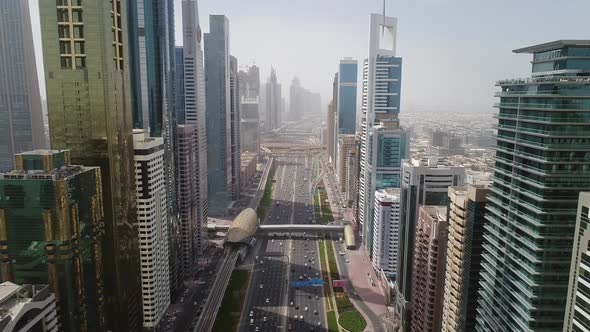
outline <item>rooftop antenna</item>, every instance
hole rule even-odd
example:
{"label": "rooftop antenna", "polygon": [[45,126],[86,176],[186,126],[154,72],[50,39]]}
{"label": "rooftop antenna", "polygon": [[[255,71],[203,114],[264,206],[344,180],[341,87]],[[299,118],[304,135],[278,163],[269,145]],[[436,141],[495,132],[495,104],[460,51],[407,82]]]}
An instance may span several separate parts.
{"label": "rooftop antenna", "polygon": [[386,7],[386,0],[383,0],[383,12],[382,17],[383,15],[382,30],[382,36],[384,35],[385,23]]}

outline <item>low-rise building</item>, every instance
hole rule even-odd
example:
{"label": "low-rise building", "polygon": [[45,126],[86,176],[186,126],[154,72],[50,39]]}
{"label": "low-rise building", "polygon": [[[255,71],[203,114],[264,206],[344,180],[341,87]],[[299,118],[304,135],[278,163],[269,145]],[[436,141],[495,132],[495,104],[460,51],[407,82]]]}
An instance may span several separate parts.
{"label": "low-rise building", "polygon": [[51,293],[48,285],[30,285],[32,284],[20,285],[9,282],[3,282],[0,286],[0,330],[4,332],[38,331],[49,332],[56,332],[60,330],[56,308],[55,295]]}

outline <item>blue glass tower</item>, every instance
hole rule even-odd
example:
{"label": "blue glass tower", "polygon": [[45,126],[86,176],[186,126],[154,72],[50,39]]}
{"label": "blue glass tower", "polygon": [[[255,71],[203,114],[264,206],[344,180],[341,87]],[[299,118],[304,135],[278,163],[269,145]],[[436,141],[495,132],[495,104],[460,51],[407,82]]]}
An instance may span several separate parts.
{"label": "blue glass tower", "polygon": [[338,99],[337,106],[338,128],[338,134],[354,134],[356,131],[356,117],[357,95],[357,79],[358,63],[356,60],[348,59],[344,59],[340,61],[339,70],[338,93],[337,95]]}

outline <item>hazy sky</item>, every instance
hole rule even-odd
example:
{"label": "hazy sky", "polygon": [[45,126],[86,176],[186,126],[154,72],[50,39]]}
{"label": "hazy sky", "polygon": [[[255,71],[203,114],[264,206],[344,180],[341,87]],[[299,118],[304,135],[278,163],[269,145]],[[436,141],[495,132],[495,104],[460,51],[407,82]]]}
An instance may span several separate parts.
{"label": "hazy sky", "polygon": [[[397,55],[403,57],[402,100],[402,112],[410,112],[415,109],[431,108],[464,111],[488,111],[494,102],[495,81],[503,78],[527,76],[530,71],[530,56],[513,54],[512,49],[557,39],[590,39],[589,0],[387,0],[387,15],[398,17]],[[230,23],[230,49],[241,64],[255,63],[262,68],[261,80],[266,81],[271,64],[276,68],[278,78],[283,84],[283,95],[288,94],[288,87],[294,75],[298,75],[304,87],[321,93],[324,103],[330,98],[332,81],[340,58],[350,56],[362,60],[367,55],[369,14],[382,11],[382,0],[199,0],[202,31],[208,32],[208,14],[226,14]],[[177,13],[176,18],[177,45],[182,43],[180,0],[175,0]]]}

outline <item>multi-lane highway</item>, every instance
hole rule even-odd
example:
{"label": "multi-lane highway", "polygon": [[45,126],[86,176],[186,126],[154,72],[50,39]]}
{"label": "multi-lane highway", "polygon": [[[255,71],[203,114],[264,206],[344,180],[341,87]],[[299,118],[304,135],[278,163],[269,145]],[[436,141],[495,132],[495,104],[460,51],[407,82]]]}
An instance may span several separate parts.
{"label": "multi-lane highway", "polygon": [[[254,253],[254,267],[240,323],[240,331],[326,331],[326,322],[322,287],[312,286],[291,287],[291,282],[301,282],[321,276],[318,252],[318,245],[315,236],[302,233],[270,234],[268,239],[260,239]],[[314,213],[312,197],[311,173],[312,159],[304,156],[280,159],[275,174],[275,183],[272,203],[265,220],[266,224],[314,223]]]}

